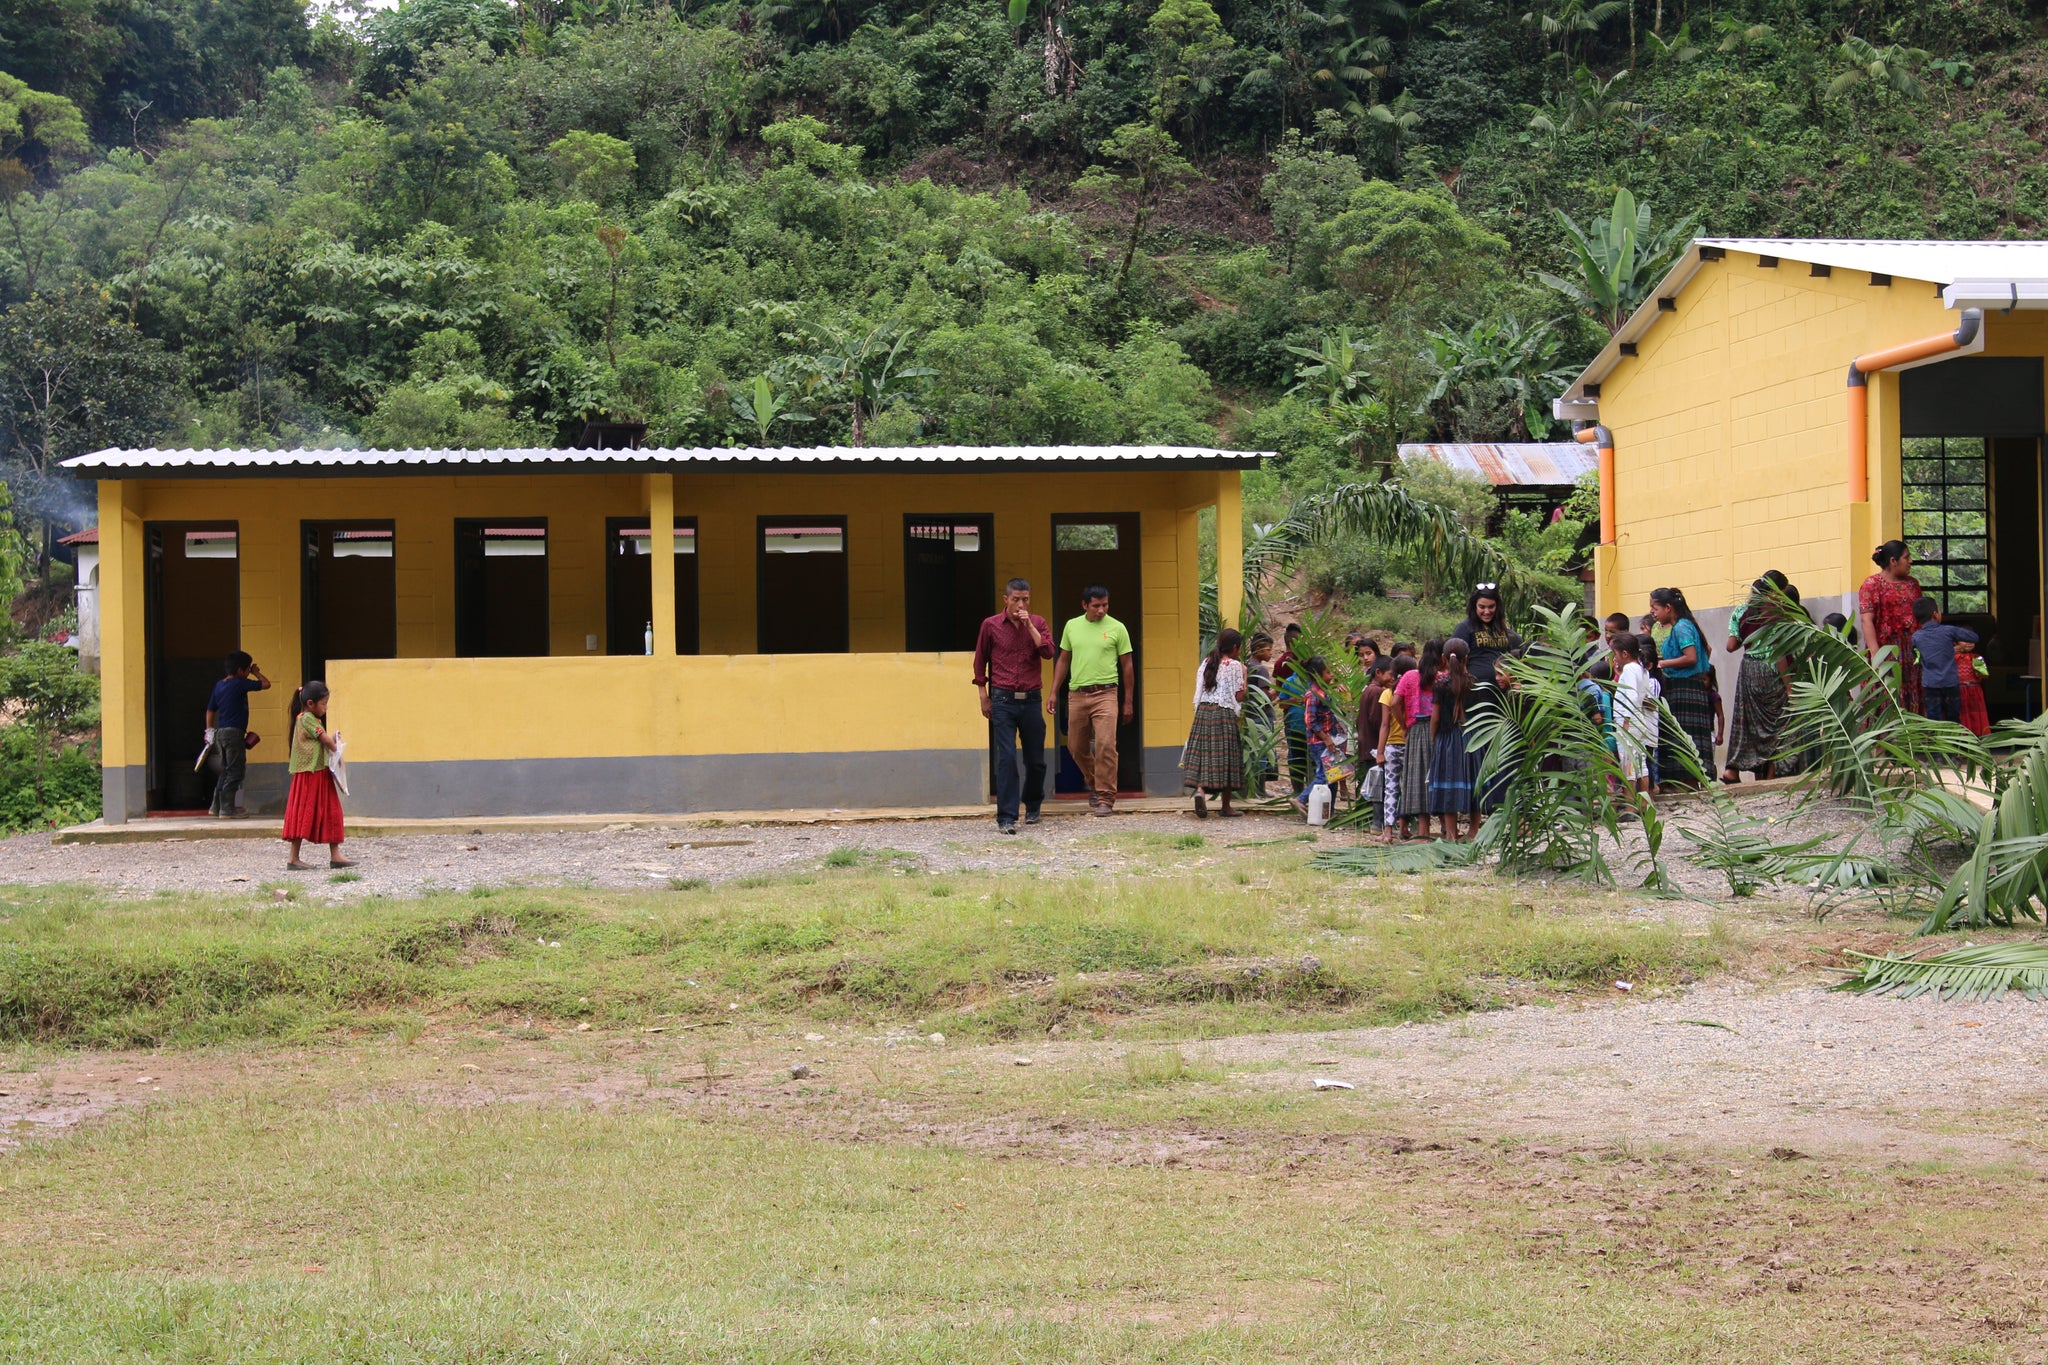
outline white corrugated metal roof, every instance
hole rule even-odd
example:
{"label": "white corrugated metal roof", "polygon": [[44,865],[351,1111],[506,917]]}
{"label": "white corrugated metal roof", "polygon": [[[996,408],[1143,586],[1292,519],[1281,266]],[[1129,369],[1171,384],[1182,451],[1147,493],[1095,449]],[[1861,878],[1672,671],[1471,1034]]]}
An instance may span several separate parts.
{"label": "white corrugated metal roof", "polygon": [[[1999,292],[1992,286],[2007,285],[2015,306],[2038,307],[2044,300],[2031,299],[2026,283],[2048,281],[2048,241],[1976,241],[1836,239],[1695,238],[1657,286],[1559,398],[1559,407],[1584,398],[1585,387],[1603,382],[1635,344],[1655,326],[1663,311],[1659,300],[1674,300],[1702,266],[1702,249],[1737,251],[1787,262],[1858,271],[1946,287],[1946,305],[1953,309]],[[1955,289],[1958,281],[1969,282],[1970,288]]]}
{"label": "white corrugated metal roof", "polygon": [[1400,459],[1430,459],[1467,474],[1480,477],[1497,487],[1535,486],[1540,487],[1568,486],[1597,468],[1597,453],[1589,446],[1571,442],[1522,443],[1404,443],[1397,448]]}
{"label": "white corrugated metal roof", "polygon": [[1717,247],[1796,262],[1874,273],[1944,285],[1964,279],[2048,280],[2048,240],[1980,241],[1833,239],[1770,239],[1700,238],[1693,245]]}
{"label": "white corrugated metal roof", "polygon": [[103,475],[206,472],[239,473],[356,470],[366,473],[415,473],[442,466],[469,469],[527,466],[643,468],[688,465],[853,468],[893,465],[1007,465],[1040,466],[1103,464],[1176,466],[1253,467],[1266,453],[1214,449],[1212,447],[1137,446],[979,447],[946,446],[867,448],[860,447],[569,450],[536,448],[487,450],[106,450],[64,461],[65,468]]}

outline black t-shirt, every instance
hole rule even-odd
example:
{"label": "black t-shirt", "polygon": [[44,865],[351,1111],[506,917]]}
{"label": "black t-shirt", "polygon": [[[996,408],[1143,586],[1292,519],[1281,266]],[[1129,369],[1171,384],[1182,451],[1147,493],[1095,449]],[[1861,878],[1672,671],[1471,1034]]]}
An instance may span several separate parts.
{"label": "black t-shirt", "polygon": [[1504,654],[1514,654],[1522,649],[1524,642],[1516,632],[1497,622],[1489,627],[1468,618],[1452,630],[1453,638],[1465,641],[1470,648],[1468,667],[1476,682],[1483,685],[1495,685],[1497,661]]}

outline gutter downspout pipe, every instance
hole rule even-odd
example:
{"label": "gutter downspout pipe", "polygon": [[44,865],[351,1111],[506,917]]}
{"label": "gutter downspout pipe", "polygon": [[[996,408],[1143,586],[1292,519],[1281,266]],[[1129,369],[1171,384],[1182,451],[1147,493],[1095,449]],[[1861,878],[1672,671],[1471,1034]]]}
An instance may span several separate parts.
{"label": "gutter downspout pipe", "polygon": [[1600,526],[1600,545],[1616,544],[1615,479],[1615,443],[1611,430],[1602,424],[1595,423],[1574,431],[1574,440],[1581,443],[1592,443],[1596,446],[1598,465],[1598,487]]}
{"label": "gutter downspout pipe", "polygon": [[1869,501],[1867,376],[1871,373],[1935,357],[1970,346],[1977,340],[1983,324],[1983,310],[1976,308],[1963,309],[1958,326],[1952,333],[1938,334],[1857,357],[1850,364],[1847,377],[1848,421],[1847,433],[1848,501],[1853,504]]}

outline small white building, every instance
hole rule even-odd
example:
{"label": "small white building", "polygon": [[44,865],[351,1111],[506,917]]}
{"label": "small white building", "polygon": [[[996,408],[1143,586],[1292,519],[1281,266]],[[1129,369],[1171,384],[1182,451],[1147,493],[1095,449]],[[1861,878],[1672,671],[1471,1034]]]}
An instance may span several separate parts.
{"label": "small white building", "polygon": [[73,548],[75,553],[75,595],[78,642],[81,666],[88,672],[98,673],[100,654],[98,596],[99,574],[99,533],[95,526],[60,539],[59,543]]}

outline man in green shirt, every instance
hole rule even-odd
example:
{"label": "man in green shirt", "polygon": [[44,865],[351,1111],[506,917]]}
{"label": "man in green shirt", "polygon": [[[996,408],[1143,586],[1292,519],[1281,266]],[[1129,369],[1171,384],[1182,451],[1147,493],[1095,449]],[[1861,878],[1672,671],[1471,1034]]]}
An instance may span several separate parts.
{"label": "man in green shirt", "polygon": [[1094,584],[1083,590],[1083,615],[1069,620],[1062,633],[1053,684],[1046,703],[1047,714],[1055,714],[1062,686],[1068,689],[1068,749],[1091,791],[1091,814],[1102,818],[1111,814],[1118,787],[1117,725],[1133,719],[1135,698],[1131,640],[1125,625],[1108,615],[1109,595],[1107,588]]}

